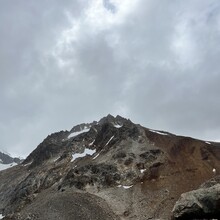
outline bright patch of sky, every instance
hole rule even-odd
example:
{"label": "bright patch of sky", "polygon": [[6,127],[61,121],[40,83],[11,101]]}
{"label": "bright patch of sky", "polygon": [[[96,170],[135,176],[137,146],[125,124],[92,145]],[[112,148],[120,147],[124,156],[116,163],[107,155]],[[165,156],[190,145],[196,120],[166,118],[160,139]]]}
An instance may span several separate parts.
{"label": "bright patch of sky", "polygon": [[123,116],[146,127],[182,135],[190,136],[204,140],[219,140],[220,126],[220,98],[219,75],[220,64],[219,60],[220,54],[220,0],[187,0],[183,1],[157,0],[68,0],[64,1],[53,0],[53,8],[50,1],[19,1],[18,5],[15,0],[10,1],[0,1],[0,58],[0,90],[1,98],[0,131],[1,135],[0,147],[6,149],[14,156],[27,156],[47,135],[60,130],[67,130],[77,124],[97,120],[109,113]]}

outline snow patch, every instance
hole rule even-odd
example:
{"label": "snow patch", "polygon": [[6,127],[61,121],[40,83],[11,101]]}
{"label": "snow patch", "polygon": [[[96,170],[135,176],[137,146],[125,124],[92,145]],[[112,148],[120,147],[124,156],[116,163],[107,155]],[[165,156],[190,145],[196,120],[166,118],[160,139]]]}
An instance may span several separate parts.
{"label": "snow patch", "polygon": [[215,175],[216,173],[216,169],[214,167],[213,170],[212,170]]}
{"label": "snow patch", "polygon": [[89,131],[90,129],[91,128],[88,128],[84,129],[80,131],[76,132],[72,132],[68,137],[68,139],[69,139],[78,135]]}
{"label": "snow patch", "polygon": [[59,158],[60,160],[60,156],[58,157],[55,159],[54,160],[55,163]]}
{"label": "snow patch", "polygon": [[133,185],[127,186],[119,185],[116,187],[120,187],[118,188],[123,187],[124,189],[128,189],[132,187],[133,187]]}
{"label": "snow patch", "polygon": [[98,133],[97,129],[93,127],[91,128],[97,133]]}
{"label": "snow patch", "polygon": [[93,159],[93,160],[97,158],[100,154],[98,153]]}
{"label": "snow patch", "polygon": [[140,169],[140,172],[143,173],[147,170],[145,169]]}
{"label": "snow patch", "polygon": [[113,126],[116,128],[121,128],[122,126],[123,125],[119,125],[117,124]]}
{"label": "snow patch", "polygon": [[89,142],[89,146],[92,146],[94,144],[95,140],[90,143]]}
{"label": "snow patch", "polygon": [[204,143],[211,145],[211,143],[207,141]]}
{"label": "snow patch", "polygon": [[158,131],[149,129],[150,131],[161,135],[169,135],[166,133],[160,132]]}
{"label": "snow patch", "polygon": [[114,137],[114,135],[113,135],[106,144],[105,146],[107,146]]}
{"label": "snow patch", "polygon": [[23,165],[23,166],[27,166],[33,163],[31,162]]}
{"label": "snow patch", "polygon": [[121,186],[125,189],[128,189],[134,186],[132,185],[128,186]]}
{"label": "snow patch", "polygon": [[0,215],[0,219],[3,219],[4,217],[1,213]]}
{"label": "snow patch", "polygon": [[0,171],[3,170],[7,169],[16,165],[18,164],[16,163],[12,162],[14,163],[8,164],[0,164]]}
{"label": "snow patch", "polygon": [[71,161],[72,163],[75,159],[85,157],[87,155],[93,155],[96,151],[97,150],[93,150],[86,148],[85,149],[83,153],[76,153],[72,155],[72,160]]}

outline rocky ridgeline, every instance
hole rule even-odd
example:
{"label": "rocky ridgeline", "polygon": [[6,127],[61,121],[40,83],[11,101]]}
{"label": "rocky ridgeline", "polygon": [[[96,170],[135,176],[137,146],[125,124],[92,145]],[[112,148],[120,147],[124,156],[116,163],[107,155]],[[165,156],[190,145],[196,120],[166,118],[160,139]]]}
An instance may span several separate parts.
{"label": "rocky ridgeline", "polygon": [[[94,219],[154,219],[158,218],[170,219],[173,208],[173,219],[183,219],[191,216],[184,214],[187,209],[182,207],[188,205],[183,198],[190,198],[187,193],[174,205],[182,193],[198,188],[200,184],[218,174],[220,167],[219,160],[220,148],[212,144],[190,138],[177,136],[161,131],[150,130],[119,116],[115,117],[109,115],[96,122],[86,123],[75,126],[69,131],[62,131],[49,135],[26,159],[22,164],[0,173],[0,213],[7,216],[7,219],[90,219],[86,217],[76,218],[76,214],[82,208],[73,207],[74,202],[78,201],[74,195],[81,195],[80,207],[88,207],[89,213],[95,212],[87,202],[92,195],[94,206],[108,214],[94,217]],[[75,200],[62,207],[56,200],[61,197],[65,201],[74,196]],[[68,217],[60,216],[64,209],[65,214],[74,208],[75,214]],[[216,214],[213,210],[208,216],[214,218]],[[54,210],[49,218],[48,209]],[[212,191],[216,188],[211,186],[208,190]],[[214,175],[213,173],[214,166],[217,171]],[[55,199],[52,205],[50,198]]]}
{"label": "rocky ridgeline", "polygon": [[8,164],[15,163],[20,164],[23,160],[19,158],[14,157],[16,158],[14,158],[9,155],[6,153],[4,153],[0,151],[0,164]]}

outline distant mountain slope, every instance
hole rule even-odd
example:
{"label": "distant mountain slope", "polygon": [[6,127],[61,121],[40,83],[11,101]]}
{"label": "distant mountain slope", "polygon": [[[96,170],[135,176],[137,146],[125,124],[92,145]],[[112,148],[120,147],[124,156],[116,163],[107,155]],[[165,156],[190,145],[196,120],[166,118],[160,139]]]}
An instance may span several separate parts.
{"label": "distant mountain slope", "polygon": [[19,158],[14,158],[10,156],[10,155],[6,153],[1,150],[0,151],[0,171],[6,169],[7,169],[15,165],[19,164],[24,160],[22,160]]}
{"label": "distant mountain slope", "polygon": [[75,126],[69,131],[62,131],[54,133],[45,138],[25,160],[22,164],[0,172],[0,213],[8,217],[5,219],[60,219],[83,220],[94,219],[121,219],[125,220],[136,219],[140,220],[151,219],[170,219],[172,215],[171,211],[182,193],[196,189],[204,182],[220,174],[220,149],[217,144],[175,135],[167,132],[154,130],[146,128],[120,116],[115,117],[108,115],[97,122],[85,123]]}

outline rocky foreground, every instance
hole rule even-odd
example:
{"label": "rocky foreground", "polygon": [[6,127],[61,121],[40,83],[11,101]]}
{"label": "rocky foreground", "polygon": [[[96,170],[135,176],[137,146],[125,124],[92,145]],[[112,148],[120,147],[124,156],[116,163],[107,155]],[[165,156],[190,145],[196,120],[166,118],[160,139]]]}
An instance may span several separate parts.
{"label": "rocky foreground", "polygon": [[152,130],[136,124],[119,116],[115,117],[109,115],[98,122],[78,125],[74,127],[69,131],[62,131],[49,135],[21,164],[0,172],[0,218],[7,219],[23,220],[30,219],[92,220],[135,219],[141,220],[152,219],[218,219],[220,215],[220,179],[219,175],[220,165],[220,147],[218,143],[202,141],[187,137],[178,136],[166,132]]}

